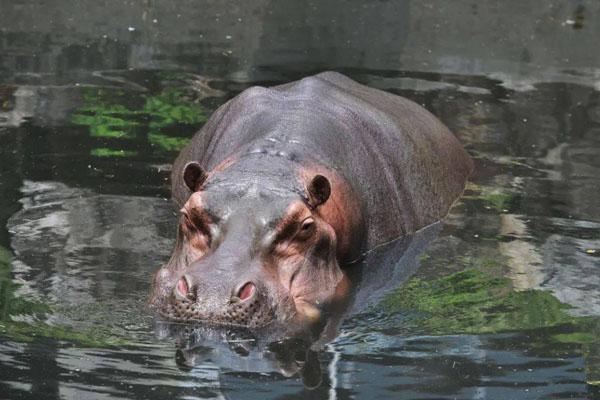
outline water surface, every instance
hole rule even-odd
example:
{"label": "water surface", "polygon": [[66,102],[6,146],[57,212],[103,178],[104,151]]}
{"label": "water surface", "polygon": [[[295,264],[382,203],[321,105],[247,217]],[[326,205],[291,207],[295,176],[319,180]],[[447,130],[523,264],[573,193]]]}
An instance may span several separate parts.
{"label": "water surface", "polygon": [[[581,2],[571,9],[563,4],[521,2],[521,8],[496,14],[490,7],[460,0],[454,9],[405,2],[351,3],[342,12],[326,6],[303,7],[266,2],[260,6],[206,5],[202,8],[183,2],[165,6],[136,3],[110,13],[95,3],[55,1],[43,7],[27,2],[3,4],[0,34],[0,250],[0,398],[239,398],[584,399],[600,397],[600,94],[592,36],[598,30],[597,3]],[[463,197],[434,234],[412,240],[398,257],[401,268],[417,270],[411,278],[386,292],[380,275],[372,277],[376,295],[357,299],[357,306],[342,322],[335,340],[296,359],[283,359],[262,340],[246,340],[234,332],[194,334],[210,336],[208,341],[181,340],[155,321],[146,306],[152,272],[169,257],[175,233],[176,212],[169,199],[167,176],[176,153],[219,105],[252,84],[279,84],[323,69],[336,69],[363,83],[410,98],[436,114],[459,137],[476,161],[476,171]],[[515,34],[506,36],[483,29],[493,22]],[[476,40],[495,51],[475,50],[469,43]],[[436,30],[438,26],[455,26],[452,36]],[[534,15],[530,25],[520,15]],[[382,29],[373,33],[374,20]]]}

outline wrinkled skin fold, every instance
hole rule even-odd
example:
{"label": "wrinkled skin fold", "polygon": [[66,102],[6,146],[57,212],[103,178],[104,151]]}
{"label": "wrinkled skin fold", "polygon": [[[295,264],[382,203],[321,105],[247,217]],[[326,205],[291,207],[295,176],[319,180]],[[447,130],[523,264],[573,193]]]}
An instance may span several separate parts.
{"label": "wrinkled skin fold", "polygon": [[175,249],[169,262],[157,271],[150,302],[165,318],[178,321],[205,321],[219,324],[258,327],[275,322],[302,325],[317,323],[330,309],[344,303],[351,291],[344,267],[358,260],[365,252],[422,228],[444,217],[455,200],[459,197],[472,170],[472,162],[460,144],[442,123],[420,106],[404,98],[361,85],[338,73],[327,72],[273,88],[252,87],[220,107],[176,159],[172,173],[172,195],[181,212]]}

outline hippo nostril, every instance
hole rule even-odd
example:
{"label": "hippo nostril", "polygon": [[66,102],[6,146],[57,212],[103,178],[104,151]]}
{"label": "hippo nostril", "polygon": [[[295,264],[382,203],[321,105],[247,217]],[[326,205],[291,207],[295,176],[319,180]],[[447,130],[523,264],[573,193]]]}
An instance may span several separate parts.
{"label": "hippo nostril", "polygon": [[183,277],[178,281],[177,286],[177,288],[180,294],[185,297],[187,296],[189,289],[186,279]]}
{"label": "hippo nostril", "polygon": [[254,294],[256,290],[256,288],[254,284],[250,282],[248,282],[242,286],[239,290],[237,296],[239,299],[243,301],[248,299],[252,297]]}
{"label": "hippo nostril", "polygon": [[191,291],[190,281],[188,277],[184,275],[179,280],[176,285],[174,290],[175,296],[183,300],[184,299],[188,299],[193,300],[192,298],[194,297]]}

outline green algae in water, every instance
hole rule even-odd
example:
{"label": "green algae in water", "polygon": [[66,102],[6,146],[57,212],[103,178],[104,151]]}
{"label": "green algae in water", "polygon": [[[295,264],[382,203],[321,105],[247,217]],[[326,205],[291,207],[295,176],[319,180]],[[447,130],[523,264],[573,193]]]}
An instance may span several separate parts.
{"label": "green algae in water", "polygon": [[570,307],[562,303],[549,292],[538,290],[516,291],[512,289],[510,279],[503,277],[495,277],[490,269],[497,266],[482,262],[483,269],[471,268],[429,281],[421,278],[413,278],[400,288],[389,295],[382,301],[381,306],[388,313],[406,313],[410,317],[403,320],[403,328],[412,331],[425,332],[430,335],[479,334],[513,331],[522,331],[558,327],[564,327],[572,332],[554,334],[549,338],[560,344],[570,344],[579,346],[579,350],[586,361],[586,374],[589,385],[597,385],[600,380],[600,317],[579,317],[570,315],[568,311]]}
{"label": "green algae in water", "polygon": [[30,301],[23,298],[15,296],[14,293],[18,286],[12,279],[11,274],[11,256],[8,250],[0,246],[0,322],[3,326],[10,321],[12,315],[29,315],[38,318],[42,318],[50,311],[50,307],[45,304],[38,302]]}
{"label": "green algae in water", "polygon": [[173,137],[165,135],[159,132],[150,132],[148,135],[148,139],[151,144],[159,147],[167,151],[177,151],[183,148],[191,140],[187,138]]}
{"label": "green algae in water", "polygon": [[[64,326],[55,326],[47,324],[41,321],[53,311],[50,306],[41,302],[27,300],[21,297],[17,297],[14,292],[19,286],[13,282],[11,276],[11,253],[0,245],[0,335],[19,342],[31,342],[39,338],[47,338],[76,343],[81,346],[102,347],[124,345],[130,342],[111,334],[108,328],[104,329],[76,329]],[[14,321],[12,317],[25,315],[33,318],[33,322]]]}
{"label": "green algae in water", "polygon": [[71,123],[78,125],[84,125],[89,127],[89,132],[92,137],[115,138],[131,138],[135,137],[135,130],[140,124],[133,118],[140,113],[131,110],[121,104],[111,102],[111,97],[115,97],[123,102],[123,93],[113,93],[109,92],[104,89],[89,88],[84,90],[83,96],[84,106],[78,109],[76,113],[71,116]]}
{"label": "green algae in water", "polygon": [[149,127],[153,129],[164,127],[173,124],[194,124],[206,121],[206,113],[202,106],[187,99],[184,91],[180,89],[169,88],[156,95],[145,97],[145,103],[142,111],[150,117]]}
{"label": "green algae in water", "polygon": [[[71,122],[76,125],[88,126],[90,137],[108,140],[115,140],[117,144],[112,144],[113,148],[118,146],[118,141],[138,139],[142,138],[152,146],[162,151],[169,152],[178,151],[188,143],[190,137],[182,136],[172,136],[166,132],[171,128],[176,127],[179,132],[193,134],[201,123],[205,122],[207,118],[207,113],[203,106],[194,101],[193,96],[181,88],[168,87],[153,95],[127,94],[121,91],[109,91],[97,88],[85,88],[83,97],[85,104],[71,116]],[[136,155],[129,151],[109,153],[100,148],[92,151],[94,156],[105,157],[113,156],[118,157]]]}
{"label": "green algae in water", "polygon": [[569,308],[547,292],[534,290],[519,292],[511,290],[509,278],[491,276],[477,269],[469,269],[430,281],[417,278],[411,279],[401,288],[385,298],[382,305],[387,312],[404,312],[415,313],[421,317],[408,322],[419,329],[436,335],[465,333],[474,334],[538,328],[576,322],[578,318],[570,316],[566,311]]}
{"label": "green algae in water", "polygon": [[137,151],[129,151],[120,149],[100,148],[95,148],[90,151],[90,155],[98,157],[128,157],[137,155]]}
{"label": "green algae in water", "polygon": [[475,193],[473,194],[467,194],[462,197],[463,200],[477,200],[482,202],[486,208],[491,209],[498,212],[502,212],[509,208],[510,205],[513,200],[514,196],[507,188],[489,186],[479,185],[472,183],[468,183],[467,189]]}
{"label": "green algae in water", "polygon": [[559,342],[564,343],[594,343],[600,340],[596,335],[586,332],[575,332],[573,333],[563,334],[559,334],[553,335],[553,339]]}
{"label": "green algae in water", "polygon": [[175,137],[164,134],[161,130],[175,124],[186,124],[191,125],[206,121],[206,116],[205,111],[199,105],[182,102],[185,97],[183,91],[174,89],[169,89],[156,96],[148,97],[144,106],[144,112],[153,117],[149,124],[148,140],[151,144],[160,148],[166,151],[178,151],[186,145],[190,139],[186,137]]}

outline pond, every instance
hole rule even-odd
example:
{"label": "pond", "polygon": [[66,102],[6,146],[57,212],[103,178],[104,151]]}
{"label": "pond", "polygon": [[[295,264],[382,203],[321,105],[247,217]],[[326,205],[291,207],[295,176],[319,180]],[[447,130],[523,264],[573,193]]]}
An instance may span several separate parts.
{"label": "pond", "polygon": [[[344,7],[291,1],[259,1],[244,5],[228,2],[127,2],[106,6],[96,2],[51,1],[43,5],[28,0],[0,3],[0,288],[0,397],[12,399],[148,398],[223,399],[309,398],[514,399],[561,398],[600,398],[600,85],[600,63],[593,32],[600,32],[600,6],[594,2],[561,3],[525,1],[510,11],[463,0],[446,5],[403,2],[344,2]],[[231,330],[185,329],[184,334],[155,319],[147,304],[153,272],[170,257],[176,230],[176,209],[169,199],[168,177],[174,156],[219,105],[249,86],[284,83],[326,69],[341,71],[359,82],[413,99],[435,114],[456,134],[475,160],[476,170],[464,194],[444,222],[405,240],[393,261],[369,278],[375,295],[354,299],[357,305],[319,347],[289,354],[262,338]]]}

